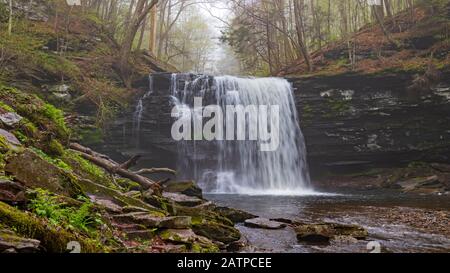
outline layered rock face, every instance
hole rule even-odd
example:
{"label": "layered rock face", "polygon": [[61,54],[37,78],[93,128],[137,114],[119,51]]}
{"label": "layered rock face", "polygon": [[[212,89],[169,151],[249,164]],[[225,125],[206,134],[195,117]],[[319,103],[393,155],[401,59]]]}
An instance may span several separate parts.
{"label": "layered rock face", "polygon": [[296,103],[307,144],[308,158],[313,174],[319,174],[323,171],[356,171],[362,167],[384,167],[397,166],[414,161],[429,161],[446,162],[450,161],[450,77],[444,74],[439,82],[432,83],[430,88],[412,88],[414,76],[409,74],[396,74],[389,75],[364,75],[352,74],[329,77],[320,77],[304,79],[290,79],[295,88]]}
{"label": "layered rock face", "polygon": [[[329,171],[338,172],[353,172],[370,167],[397,166],[415,161],[450,162],[450,77],[444,73],[440,81],[432,84],[430,88],[417,89],[411,88],[415,76],[407,73],[397,73],[389,75],[370,75],[350,74],[335,76],[289,79],[295,89],[295,97],[301,125],[307,144],[309,166],[314,177]],[[142,109],[132,109],[112,126],[109,137],[101,149],[107,153],[119,155],[142,154],[144,158],[140,164],[150,166],[168,166],[176,168],[177,145],[171,138],[170,131],[172,124],[171,111],[173,106],[171,102],[171,74],[164,73],[153,75],[151,92],[142,99]],[[183,87],[184,81],[193,79],[194,75],[187,74],[182,77],[178,76],[178,85]]]}

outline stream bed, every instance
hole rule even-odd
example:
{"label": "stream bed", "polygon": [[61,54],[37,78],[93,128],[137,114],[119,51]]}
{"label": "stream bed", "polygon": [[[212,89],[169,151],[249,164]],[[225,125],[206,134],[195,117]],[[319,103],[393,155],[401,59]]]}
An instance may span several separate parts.
{"label": "stream bed", "polygon": [[305,222],[335,222],[345,224],[357,224],[366,228],[369,232],[369,237],[365,240],[356,242],[333,242],[327,245],[310,245],[297,242],[295,231],[289,227],[279,230],[270,230],[249,228],[241,224],[238,227],[251,246],[243,251],[250,252],[289,252],[294,253],[317,252],[355,252],[366,253],[376,250],[370,246],[380,246],[380,252],[450,252],[450,199],[448,195],[420,195],[400,194],[396,191],[384,190],[350,191],[327,195],[307,196],[258,196],[225,194],[227,195],[207,194],[206,198],[215,202],[219,205],[244,210],[264,218],[282,218]]}

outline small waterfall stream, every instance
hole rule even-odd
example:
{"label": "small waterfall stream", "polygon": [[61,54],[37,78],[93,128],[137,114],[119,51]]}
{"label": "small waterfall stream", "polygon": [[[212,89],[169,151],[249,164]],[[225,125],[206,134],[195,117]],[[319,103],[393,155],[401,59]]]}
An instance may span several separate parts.
{"label": "small waterfall stream", "polygon": [[[296,195],[315,194],[311,188],[306,158],[306,149],[303,135],[300,128],[291,85],[288,81],[280,78],[242,78],[230,76],[215,77],[202,75],[188,77],[184,74],[172,74],[170,92],[173,105],[181,113],[190,113],[183,118],[199,117],[204,123],[209,120],[201,117],[205,106],[216,105],[223,109],[229,105],[254,106],[266,105],[279,107],[279,133],[273,141],[278,141],[279,147],[273,151],[260,151],[261,140],[216,140],[212,141],[200,140],[184,140],[177,142],[179,180],[195,179],[205,192],[225,194],[251,194]],[[135,130],[139,131],[143,112],[145,109],[142,98],[137,104],[134,118]],[[248,136],[260,127],[251,126],[256,120],[247,116],[245,126]],[[204,107],[199,109],[194,107],[194,98],[202,98]],[[151,96],[152,88],[145,96]],[[228,119],[224,111],[223,120]],[[221,131],[229,130],[224,126]],[[268,121],[272,117],[269,112]]]}

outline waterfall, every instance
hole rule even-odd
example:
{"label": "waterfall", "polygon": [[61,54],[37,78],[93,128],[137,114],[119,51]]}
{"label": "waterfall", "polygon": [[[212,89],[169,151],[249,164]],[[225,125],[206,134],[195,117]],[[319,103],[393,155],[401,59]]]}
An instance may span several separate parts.
{"label": "waterfall", "polygon": [[136,141],[136,145],[139,145],[139,136],[141,129],[141,127],[142,117],[145,110],[144,105],[144,100],[150,96],[153,92],[154,88],[153,84],[153,76],[149,74],[149,84],[148,91],[145,93],[143,97],[141,97],[137,103],[133,116],[133,126],[132,133],[133,137]]}
{"label": "waterfall", "polygon": [[259,151],[259,141],[228,141],[224,140],[208,141],[202,140],[192,141],[186,140],[178,142],[178,168],[181,175],[180,179],[190,179],[194,178],[205,191],[211,193],[268,194],[295,195],[314,193],[310,188],[309,176],[306,159],[306,149],[303,135],[300,128],[291,84],[283,78],[243,78],[228,76],[213,77],[204,75],[187,77],[183,74],[173,74],[171,81],[171,91],[173,104],[182,111],[189,111],[189,115],[199,115],[198,111],[193,106],[194,97],[202,97],[205,105],[220,105],[223,110],[228,105],[278,105],[280,110],[279,119],[279,146],[277,150],[269,152]]}

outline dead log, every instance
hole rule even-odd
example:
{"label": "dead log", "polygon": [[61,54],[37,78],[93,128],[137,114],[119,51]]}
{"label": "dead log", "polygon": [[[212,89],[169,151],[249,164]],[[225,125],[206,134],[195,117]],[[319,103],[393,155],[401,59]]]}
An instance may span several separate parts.
{"label": "dead log", "polygon": [[151,168],[149,169],[142,169],[133,173],[140,175],[148,174],[163,173],[167,173],[175,175],[178,173],[176,171],[168,168]]}
{"label": "dead log", "polygon": [[101,158],[108,161],[112,164],[116,165],[120,165],[119,164],[106,155],[96,152],[89,148],[81,145],[77,143],[70,143],[69,148],[95,157]]}
{"label": "dead log", "polygon": [[134,173],[124,169],[120,167],[121,165],[113,161],[108,157],[104,155],[95,152],[88,148],[76,143],[72,143],[69,147],[79,152],[80,152],[80,156],[98,166],[104,169],[110,173],[119,175],[125,178],[127,178],[141,185],[145,189],[151,188],[155,190],[160,190],[160,186],[154,181],[146,177]]}
{"label": "dead log", "polygon": [[86,154],[81,152],[80,155],[85,159],[106,170],[111,173],[117,174],[125,178],[127,178],[139,184],[145,189],[154,188],[155,186],[158,187],[156,182],[152,181],[152,180],[124,169],[120,168],[116,165],[111,164],[109,161],[101,158],[96,157],[92,155]]}
{"label": "dead log", "polygon": [[142,156],[140,155],[135,155],[137,156],[133,156],[132,158],[125,162],[120,165],[120,168],[127,170],[132,167],[136,165],[139,160]]}

